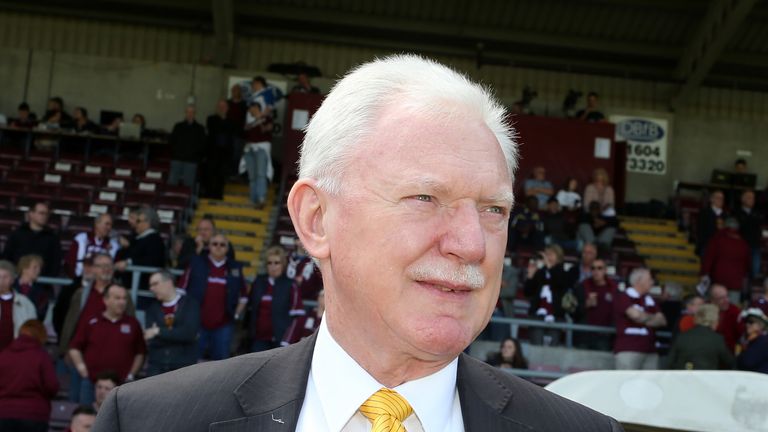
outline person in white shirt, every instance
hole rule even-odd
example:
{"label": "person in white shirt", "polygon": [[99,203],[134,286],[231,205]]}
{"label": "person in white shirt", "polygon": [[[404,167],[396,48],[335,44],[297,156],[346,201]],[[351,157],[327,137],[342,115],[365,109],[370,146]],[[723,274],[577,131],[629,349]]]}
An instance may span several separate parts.
{"label": "person in white shirt", "polygon": [[[102,409],[94,431],[261,431],[378,432],[385,430],[414,432],[495,431],[620,431],[620,425],[608,418],[461,353],[487,325],[499,296],[509,217],[513,204],[513,178],[518,154],[506,112],[484,88],[441,64],[413,55],[396,55],[361,65],[336,84],[307,126],[299,166],[299,175],[288,196],[287,206],[301,243],[318,263],[324,281],[326,309],[318,333],[291,346],[187,368],[116,389]],[[160,415],[185,406],[184,416]]]}

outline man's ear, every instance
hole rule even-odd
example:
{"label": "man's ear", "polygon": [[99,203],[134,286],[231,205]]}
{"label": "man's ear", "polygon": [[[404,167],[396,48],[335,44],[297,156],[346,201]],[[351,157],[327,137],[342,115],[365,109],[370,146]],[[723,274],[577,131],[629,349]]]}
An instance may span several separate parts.
{"label": "man's ear", "polygon": [[302,244],[310,256],[320,259],[327,258],[329,254],[329,247],[324,224],[324,217],[327,210],[325,199],[326,195],[324,191],[320,190],[313,179],[300,179],[293,186],[289,194],[287,203],[289,212],[296,232]]}

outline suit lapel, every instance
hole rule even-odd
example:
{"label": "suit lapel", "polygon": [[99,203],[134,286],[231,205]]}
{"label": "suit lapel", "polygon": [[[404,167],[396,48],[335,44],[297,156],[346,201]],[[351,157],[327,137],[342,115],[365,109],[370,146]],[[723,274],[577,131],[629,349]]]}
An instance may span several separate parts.
{"label": "suit lapel", "polygon": [[234,394],[247,417],[211,424],[210,430],[218,432],[263,431],[286,432],[295,430],[305,394],[306,388],[316,336],[315,334],[298,343],[275,351],[274,356],[268,360],[235,389]]}
{"label": "suit lapel", "polygon": [[489,431],[520,432],[524,431],[529,432],[535,429],[514,419],[510,415],[514,397],[512,389],[505,383],[499,380],[479,361],[464,354],[460,354],[457,375],[457,384],[465,430],[467,432]]}

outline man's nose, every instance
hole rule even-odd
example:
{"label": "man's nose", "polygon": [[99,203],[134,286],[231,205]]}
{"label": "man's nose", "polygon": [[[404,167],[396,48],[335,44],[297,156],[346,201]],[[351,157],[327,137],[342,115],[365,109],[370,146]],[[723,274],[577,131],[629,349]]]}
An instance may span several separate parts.
{"label": "man's nose", "polygon": [[482,260],[485,255],[485,233],[480,218],[480,214],[474,203],[462,203],[448,211],[445,220],[445,229],[440,240],[440,246],[441,252],[445,255],[453,255],[459,258],[466,263],[476,263]]}

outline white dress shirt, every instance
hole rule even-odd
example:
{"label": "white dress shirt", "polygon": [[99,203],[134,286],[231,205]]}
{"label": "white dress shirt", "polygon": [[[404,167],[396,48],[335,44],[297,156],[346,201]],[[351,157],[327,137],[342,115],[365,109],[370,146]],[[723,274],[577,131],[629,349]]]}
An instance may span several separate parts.
{"label": "white dress shirt", "polygon": [[[371,432],[371,422],[359,412],[359,407],[373,394],[385,386],[378,382],[355,361],[332,337],[323,318],[319,328],[305,395],[296,430],[298,432]],[[463,432],[464,428],[456,382],[458,357],[442,369],[428,376],[402,384],[394,389],[410,403],[414,411],[403,423],[408,432]]]}

